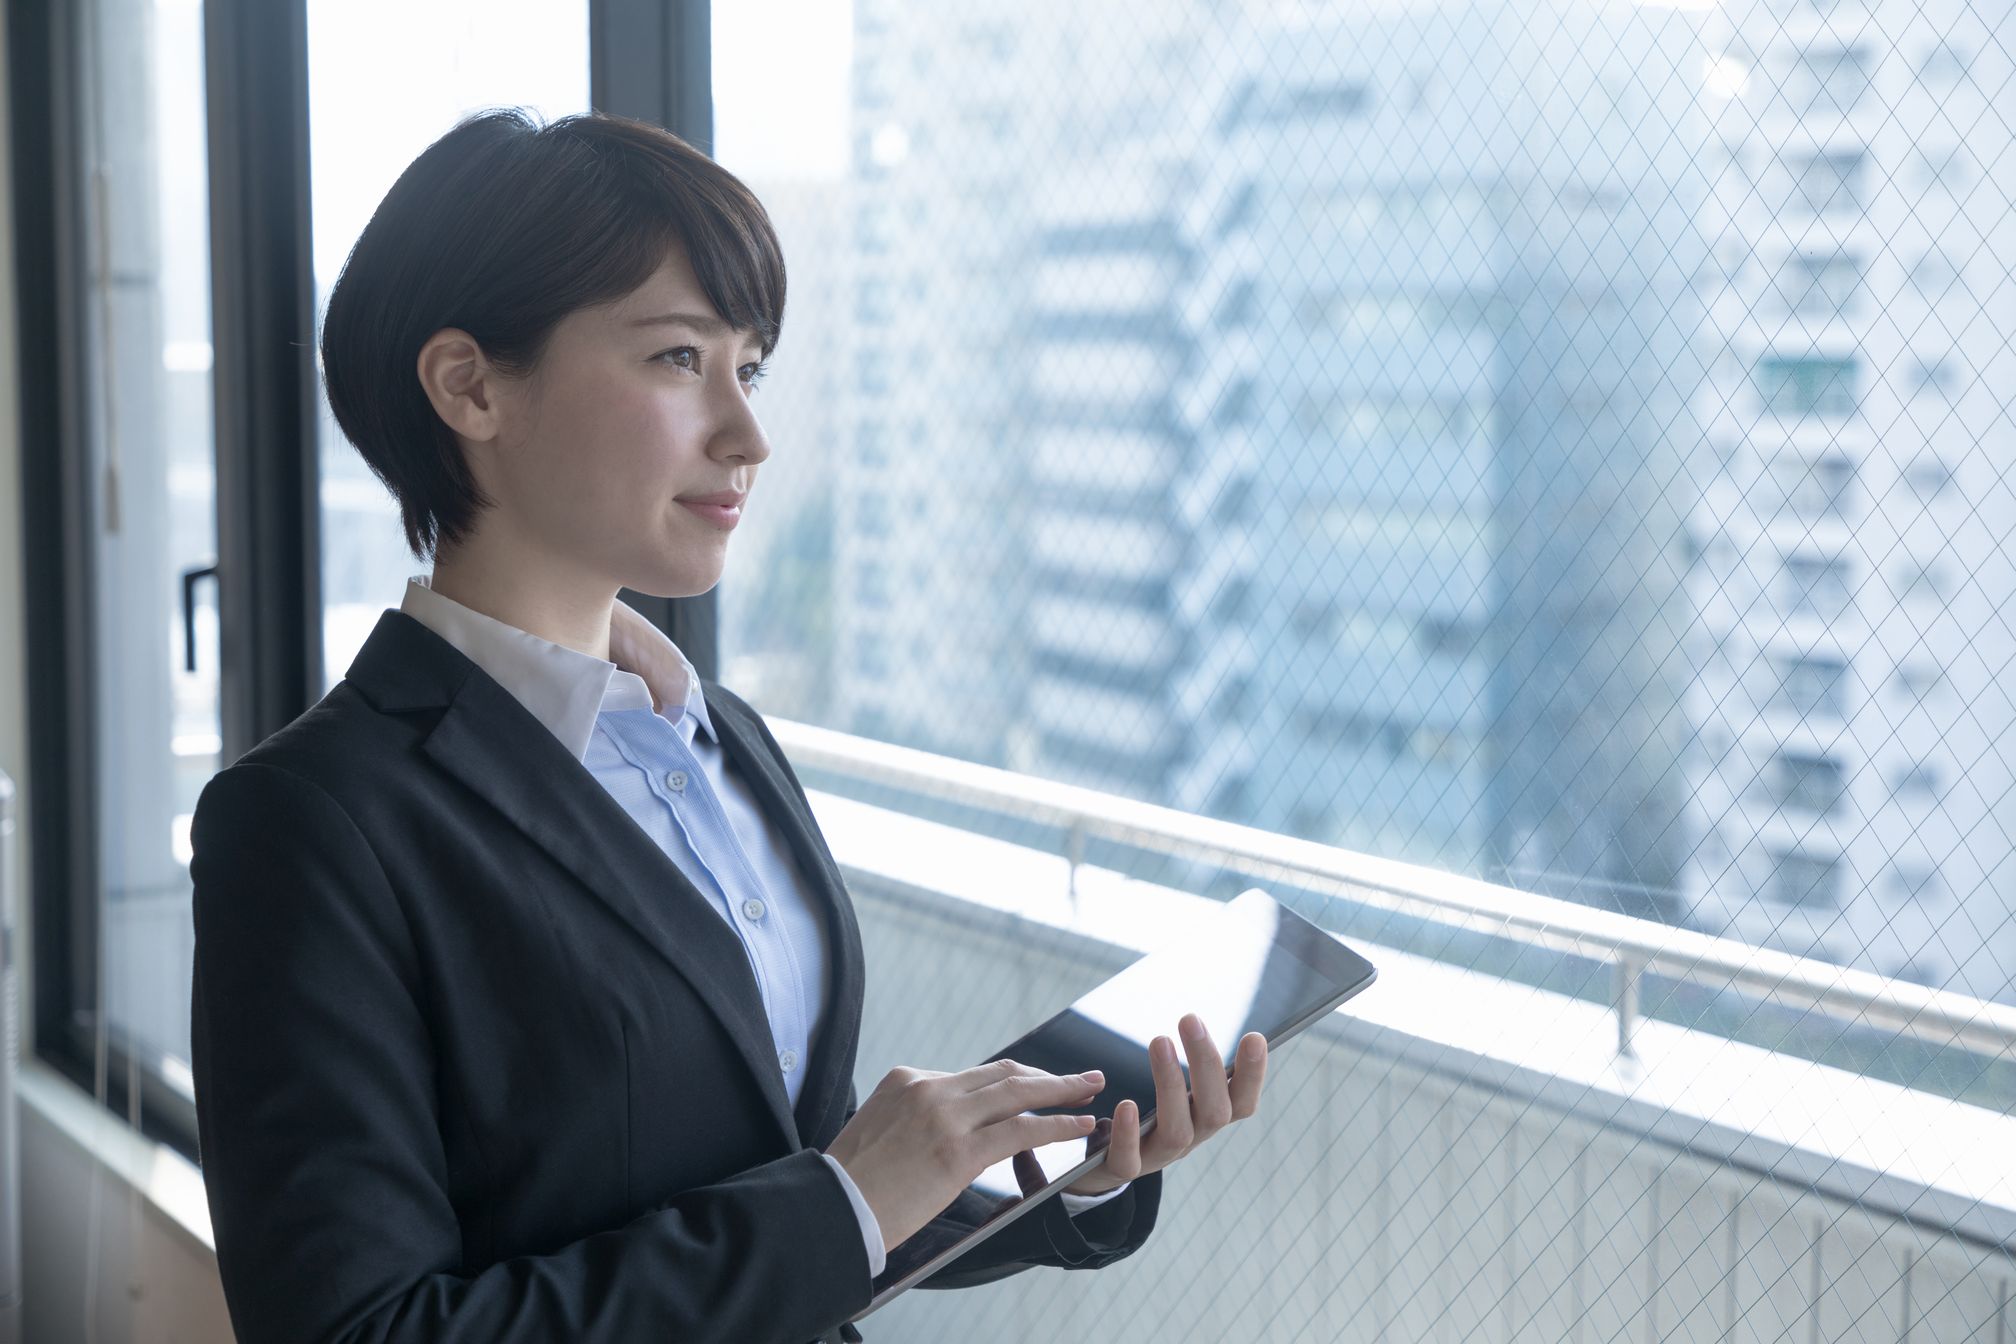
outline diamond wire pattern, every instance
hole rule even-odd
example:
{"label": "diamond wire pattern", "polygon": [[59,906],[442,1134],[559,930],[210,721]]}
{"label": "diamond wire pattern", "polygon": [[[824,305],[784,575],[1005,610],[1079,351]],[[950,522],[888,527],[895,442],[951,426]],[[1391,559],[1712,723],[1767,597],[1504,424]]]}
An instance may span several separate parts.
{"label": "diamond wire pattern", "polygon": [[[846,275],[832,302],[793,314],[760,406],[801,505],[765,534],[759,509],[723,593],[727,666],[771,713],[1492,880],[1983,998],[2016,1003],[2016,762],[2009,753],[2016,386],[2011,20],[2008,4],[1735,0],[1716,6],[1378,3],[945,6],[856,0],[853,168],[831,198],[766,190],[794,271]],[[1570,1097],[1501,1087],[1453,1048],[1426,1064],[1374,1056],[1319,1074],[1285,1060],[1258,1125],[1171,1179],[1162,1257],[1212,1245],[1210,1276],[1157,1283],[1155,1246],[1113,1272],[1151,1290],[1074,1288],[1033,1322],[1055,1338],[1918,1339],[1966,1316],[1971,1338],[2012,1340],[2007,1246],[1967,1254],[1854,1197],[1790,1197],[1770,1172],[1721,1164],[1709,1109],[1666,1112],[1652,1138],[1608,1089]],[[1784,1012],[1733,990],[1649,982],[1645,1013],[1996,1112],[2016,1104],[2012,1061],[1970,1062],[1889,1042],[1868,1024]],[[1526,1038],[1577,1031],[1577,1000],[1604,997],[1588,968],[1366,909],[1346,916],[1346,936],[1533,985]],[[1093,863],[1219,896],[1251,880],[1137,853],[1092,853]],[[1181,1189],[1280,1191],[1303,1187],[1224,1230]],[[882,799],[977,832],[1048,846],[1048,837],[921,798]],[[1822,1154],[1838,1120],[1793,1089],[1777,1123]],[[1014,1015],[948,967],[937,999],[989,1022]],[[1340,1145],[1365,1105],[1380,1118],[1367,1143]],[[1312,894],[1275,891],[1313,917],[1334,909]],[[1682,1083],[1726,1087],[1718,1060]]]}

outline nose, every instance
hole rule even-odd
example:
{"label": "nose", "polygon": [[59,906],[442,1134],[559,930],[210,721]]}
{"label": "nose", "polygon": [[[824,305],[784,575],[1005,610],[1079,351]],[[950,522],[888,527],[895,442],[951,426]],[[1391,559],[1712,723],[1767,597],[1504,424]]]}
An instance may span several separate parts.
{"label": "nose", "polygon": [[770,455],[770,446],[757,417],[748,393],[738,385],[721,396],[722,410],[710,440],[709,453],[719,461],[753,466],[762,462]]}

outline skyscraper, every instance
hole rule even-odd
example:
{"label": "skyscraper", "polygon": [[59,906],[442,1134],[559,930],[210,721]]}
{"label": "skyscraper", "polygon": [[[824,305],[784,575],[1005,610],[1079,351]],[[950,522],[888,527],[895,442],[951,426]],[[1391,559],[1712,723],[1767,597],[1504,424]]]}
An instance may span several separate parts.
{"label": "skyscraper", "polygon": [[2005,260],[2016,243],[2016,212],[1990,172],[2010,154],[2011,130],[1993,103],[2010,78],[2010,5],[1872,3],[1736,7],[1717,19],[1706,75],[1720,102],[1712,195],[1703,222],[1717,249],[1710,305],[1721,355],[1701,398],[1720,464],[1691,519],[1700,558],[1692,578],[1706,671],[1691,704],[1701,735],[1694,782],[1702,843],[1686,879],[1697,923],[1747,940],[1985,995],[2010,997],[2016,955],[2010,733],[2016,709],[2004,683],[2016,638],[1998,612],[2012,590],[2007,471],[2016,439],[2001,390],[2016,385],[2016,358],[2008,344],[2016,303]]}

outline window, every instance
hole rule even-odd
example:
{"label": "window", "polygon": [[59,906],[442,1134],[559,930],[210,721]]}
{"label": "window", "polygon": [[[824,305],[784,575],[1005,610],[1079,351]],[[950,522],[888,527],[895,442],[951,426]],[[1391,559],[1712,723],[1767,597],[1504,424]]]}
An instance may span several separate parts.
{"label": "window", "polygon": [[[1972,635],[2016,625],[2016,596],[1994,588],[1996,470],[2008,333],[1995,240],[2016,236],[2016,199],[1989,189],[2016,96],[1994,48],[1958,98],[1927,90],[1919,70],[1936,38],[1980,48],[1982,23],[1929,21],[1901,0],[1632,5],[1153,5],[1063,28],[1035,9],[990,15],[1019,41],[987,68],[963,55],[946,5],[886,0],[887,32],[863,32],[835,69],[928,45],[938,52],[923,118],[936,140],[879,171],[751,174],[758,196],[811,217],[892,202],[878,257],[846,227],[799,234],[792,283],[835,276],[838,304],[808,298],[784,336],[843,352],[787,412],[781,375],[765,386],[777,452],[765,480],[829,507],[837,555],[873,542],[893,576],[886,611],[843,584],[785,658],[767,602],[732,560],[719,588],[724,644],[778,669],[769,713],[847,732],[857,703],[885,707],[874,732],[918,750],[1286,835],[1319,822],[1341,847],[1878,973],[1952,941],[1949,987],[1994,997],[2016,957],[2016,913],[1986,894],[1893,927],[1881,874],[1928,816],[1984,853],[1964,861],[2000,873],[2016,858],[1992,803],[2016,765],[2016,708],[1988,686],[2000,655]],[[865,414],[897,426],[928,413],[928,446],[895,434],[871,485],[850,454],[819,451]],[[934,280],[928,303],[898,288],[883,331],[865,332],[852,291],[890,257]],[[932,640],[932,666],[895,655],[880,686],[833,653],[856,629],[888,626],[897,651]],[[1153,709],[1162,750],[1115,757],[1101,710],[1117,692]],[[1211,891],[1262,878],[1114,852],[1114,868]],[[1396,1339],[1489,1334],[1461,1311],[1407,1318],[1412,1282],[1383,1330]],[[1942,764],[1940,811],[1893,793],[1901,753]],[[1699,1018],[1767,1029],[1740,993],[1690,984]],[[1913,156],[1955,142],[1974,157],[1972,185],[1948,191]],[[1472,969],[1529,954],[1420,932],[1434,954]],[[888,386],[866,391],[847,362],[866,335],[891,352]],[[740,114],[781,144],[807,119],[783,98]],[[1908,599],[1898,539],[1946,568]],[[862,509],[864,492],[899,499],[927,481],[931,512]],[[1708,874],[1689,859],[1711,828],[1730,857]],[[932,576],[918,592],[892,582],[911,563]],[[1011,123],[974,119],[1013,91]],[[915,197],[944,205],[928,224],[904,208]],[[1228,710],[1235,667],[1250,711]],[[1121,540],[1152,524],[1155,548]]]}
{"label": "window", "polygon": [[1841,557],[1794,553],[1783,557],[1780,581],[1778,606],[1789,617],[1812,617],[1831,622],[1845,614],[1851,603],[1846,562]]}
{"label": "window", "polygon": [[1825,416],[1836,417],[1853,414],[1856,409],[1857,361],[1853,358],[1767,357],[1759,361],[1754,378],[1763,410],[1781,417]]}
{"label": "window", "polygon": [[1773,757],[1763,780],[1773,801],[1784,807],[1825,815],[1833,812],[1842,800],[1846,786],[1840,762],[1826,756],[1783,750]]}
{"label": "window", "polygon": [[1904,481],[1918,501],[1928,501],[1945,493],[1952,483],[1953,473],[1949,464],[1928,449],[1919,453],[1904,470]]}
{"label": "window", "polygon": [[[102,120],[113,170],[86,209],[82,238],[99,240],[115,271],[100,271],[97,248],[82,248],[88,294],[84,358],[91,395],[84,449],[92,605],[98,614],[95,718],[102,726],[86,778],[100,826],[94,840],[98,890],[78,894],[92,906],[102,935],[110,1041],[172,1081],[187,1078],[190,934],[189,833],[196,797],[226,756],[221,667],[227,649],[219,616],[218,478],[221,452],[213,422],[209,167],[203,62],[205,17],[200,4],[160,11],[149,25],[125,26],[120,6],[91,0],[82,7],[122,37],[100,48],[83,96],[90,117]],[[128,99],[114,87],[127,78],[148,82],[150,99]],[[87,1002],[68,1021],[88,1021],[96,1006]]]}
{"label": "window", "polygon": [[1912,156],[1913,168],[1920,186],[1950,193],[1961,191],[1974,181],[1976,174],[1973,158],[1964,147],[1957,144],[1938,146],[1922,146],[1914,150]]}
{"label": "window", "polygon": [[1861,47],[1844,47],[1817,43],[1797,52],[1787,82],[1787,98],[1799,115],[1808,118],[1845,114],[1857,106],[1869,88],[1870,78],[1866,52]]}
{"label": "window", "polygon": [[1225,107],[1222,125],[1228,130],[1249,126],[1329,118],[1351,118],[1363,113],[1368,98],[1364,84],[1356,81],[1331,81],[1285,84],[1269,80],[1247,82],[1237,89]]}
{"label": "window", "polygon": [[1773,707],[1803,717],[1822,716],[1838,719],[1846,716],[1847,664],[1842,658],[1816,654],[1805,654],[1773,659],[1779,681],[1771,702]]}
{"label": "window", "polygon": [[1962,266],[1944,249],[1935,246],[1922,251],[1910,263],[1907,275],[1912,285],[1929,299],[1943,298],[1951,292],[1962,276]]}
{"label": "window", "polygon": [[1768,893],[1773,900],[1784,906],[1833,909],[1840,905],[1840,860],[1837,856],[1791,851],[1778,854],[1772,883]]}
{"label": "window", "polygon": [[1946,679],[1943,669],[1926,662],[1899,663],[1894,674],[1895,691],[1907,701],[1922,701],[1936,695],[1945,689]]}
{"label": "window", "polygon": [[[401,8],[397,41],[388,41],[383,15],[371,6],[315,4],[309,7],[310,161],[312,171],[315,309],[319,319],[344,260],[383,194],[410,161],[462,116],[486,106],[516,104],[550,119],[589,107],[587,0],[532,7],[508,22],[476,27],[459,4],[430,0]],[[407,550],[393,499],[346,440],[322,398],[319,407],[323,558],[324,688],[338,682],[384,608],[399,605],[407,577],[426,568]],[[437,56],[454,51],[457,60],[444,67]],[[357,116],[359,107],[372,107],[374,116]]]}
{"label": "window", "polygon": [[1942,771],[1934,762],[1920,760],[1906,763],[1898,769],[1892,780],[1892,793],[1899,798],[1923,801],[1937,801],[1942,791]]}
{"label": "window", "polygon": [[1837,150],[1786,155],[1791,176],[1790,206],[1807,214],[1823,216],[1853,215],[1863,208],[1863,180],[1866,156],[1861,150]]}
{"label": "window", "polygon": [[1932,397],[1947,401],[1952,400],[1960,384],[1960,377],[1950,360],[1935,357],[1915,356],[1908,361],[1910,395]]}
{"label": "window", "polygon": [[1890,866],[1886,874],[1888,894],[1894,899],[1925,903],[1939,900],[1946,893],[1938,867],[1926,860],[1902,860]]}
{"label": "window", "polygon": [[1846,251],[1834,250],[1818,253],[1795,251],[1788,253],[1776,274],[1775,282],[1780,301],[1789,313],[1823,320],[1853,315],[1862,283],[1862,267],[1859,257]]}
{"label": "window", "polygon": [[1854,476],[1854,465],[1844,456],[1828,454],[1813,459],[1789,451],[1772,459],[1771,473],[1775,496],[1783,500],[1784,511],[1792,517],[1809,519],[1830,516],[1839,517],[1848,512],[1851,501],[1850,492]]}
{"label": "window", "polygon": [[1972,58],[1951,40],[1942,38],[1927,46],[1919,65],[1919,76],[1929,88],[1939,91],[1950,91],[1968,78]]}
{"label": "window", "polygon": [[1946,568],[1935,559],[1906,555],[1892,569],[1891,581],[1893,589],[1901,599],[1914,602],[1927,600],[1940,601],[1947,596]]}
{"label": "window", "polygon": [[[318,394],[312,342],[295,338],[320,321],[334,272],[393,176],[470,105],[531,104],[571,82],[579,96],[543,111],[587,107],[587,3],[534,6],[493,25],[446,1],[403,6],[390,42],[384,14],[347,5],[261,6],[179,0],[18,5],[5,77],[17,116],[11,194],[21,360],[22,472],[37,506],[0,528],[23,527],[32,623],[25,638],[26,687],[0,677],[0,698],[31,725],[27,769],[0,751],[30,797],[35,1035],[22,1049],[93,1090],[95,1076],[116,1113],[196,1157],[190,1049],[191,827],[196,800],[214,773],[299,715],[345,673],[359,645],[416,569],[388,493],[336,433]],[[18,579],[14,560],[0,559],[0,584]]]}

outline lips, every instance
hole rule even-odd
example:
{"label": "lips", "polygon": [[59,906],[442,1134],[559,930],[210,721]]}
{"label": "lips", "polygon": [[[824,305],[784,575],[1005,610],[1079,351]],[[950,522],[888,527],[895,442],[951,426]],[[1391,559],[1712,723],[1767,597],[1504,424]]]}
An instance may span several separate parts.
{"label": "lips", "polygon": [[746,497],[746,492],[737,492],[730,489],[709,494],[699,494],[688,496],[676,497],[677,502],[688,504],[699,504],[735,507],[739,509]]}
{"label": "lips", "polygon": [[[740,500],[745,496],[726,493],[721,495],[684,498],[676,500],[691,512],[719,528],[729,530],[736,526],[741,516]],[[714,499],[732,500],[737,502],[707,502]]]}

